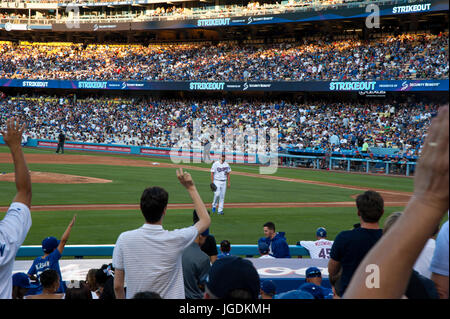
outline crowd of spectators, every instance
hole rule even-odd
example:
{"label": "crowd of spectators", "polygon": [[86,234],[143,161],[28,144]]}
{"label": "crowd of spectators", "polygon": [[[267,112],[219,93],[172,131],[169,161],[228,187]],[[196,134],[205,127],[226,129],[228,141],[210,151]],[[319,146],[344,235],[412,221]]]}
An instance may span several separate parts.
{"label": "crowd of spectators", "polygon": [[[183,282],[183,257],[192,261],[185,265],[197,269],[195,256],[202,255],[206,267],[201,274],[192,274],[193,284],[203,285],[203,299],[257,299],[261,297],[280,299],[319,299],[339,297],[350,298],[409,298],[448,299],[448,277],[449,273],[448,252],[448,220],[439,231],[433,255],[427,268],[431,273],[431,280],[412,269],[431,236],[435,233],[449,208],[448,167],[449,135],[449,109],[446,105],[440,109],[430,128],[419,163],[414,185],[414,194],[402,214],[394,214],[387,219],[383,230],[380,226],[380,220],[385,212],[384,201],[380,194],[369,190],[357,196],[355,213],[361,221],[351,230],[344,230],[337,235],[331,248],[328,270],[332,290],[322,287],[322,274],[318,268],[307,268],[306,273],[306,282],[297,289],[277,294],[277,287],[269,283],[264,284],[252,262],[237,256],[225,256],[218,259],[207,269],[208,257],[199,247],[201,243],[200,236],[209,230],[211,221],[205,205],[190,174],[179,168],[176,173],[179,181],[192,200],[198,220],[193,225],[169,231],[163,228],[169,194],[162,188],[157,186],[146,188],[141,195],[140,207],[145,223],[139,228],[121,233],[118,237],[113,253],[112,264],[94,271],[95,283],[90,282],[84,286],[84,291],[71,290],[65,294],[58,293],[61,277],[55,269],[45,269],[41,275],[42,293],[29,297],[33,299],[61,299],[68,296],[81,299],[92,299],[92,289],[103,287],[96,294],[104,293],[113,287],[114,297],[118,299],[144,298],[185,299],[186,282]],[[26,275],[12,275],[15,256],[31,226],[31,216],[30,212],[32,193],[30,173],[20,143],[25,126],[13,117],[7,120],[2,136],[11,153],[15,172],[16,195],[0,225],[0,242],[2,246],[2,257],[0,261],[0,298],[22,297],[31,286]],[[261,247],[264,243],[274,255],[281,245],[274,240],[282,232],[275,232],[275,225],[268,221],[264,226],[264,238],[258,241]],[[367,269],[379,268],[375,275],[367,274]],[[325,234],[321,232],[318,237],[324,238]]]}
{"label": "crowd of spectators", "polygon": [[[251,130],[277,128],[279,150],[298,150],[332,152],[346,154],[352,154],[357,151],[367,154],[372,147],[398,149],[397,156],[413,158],[419,154],[431,120],[439,107],[436,103],[416,102],[376,101],[368,102],[330,102],[324,101],[300,102],[257,100],[195,99],[141,98],[120,99],[106,98],[91,98],[79,99],[74,102],[72,98],[47,96],[35,97],[5,97],[0,102],[0,123],[11,116],[19,117],[28,124],[26,138],[56,140],[61,131],[65,132],[67,141],[174,148],[200,148],[204,138],[209,140],[211,132],[222,134],[228,129],[232,129],[236,141]],[[242,152],[257,152],[255,141],[244,138],[244,144],[240,145]],[[197,123],[200,134],[189,137]],[[182,136],[179,131],[188,134],[185,143],[181,143]],[[217,134],[221,142],[233,141]],[[239,150],[235,146],[226,144],[229,149]]]}
{"label": "crowd of spectators", "polygon": [[437,35],[427,34],[405,34],[388,36],[367,40],[313,40],[302,43],[292,43],[249,45],[240,45],[224,42],[216,45],[198,44],[136,45],[98,45],[37,43],[16,45],[11,43],[0,44],[0,78],[20,79],[57,80],[182,81],[278,81],[391,80],[414,79],[448,79],[448,31]]}

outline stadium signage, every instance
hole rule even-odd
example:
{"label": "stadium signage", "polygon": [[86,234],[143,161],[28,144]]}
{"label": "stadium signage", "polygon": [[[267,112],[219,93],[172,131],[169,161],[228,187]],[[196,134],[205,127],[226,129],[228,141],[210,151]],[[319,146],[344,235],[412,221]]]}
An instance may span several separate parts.
{"label": "stadium signage", "polygon": [[43,88],[48,87],[48,82],[34,81],[23,81],[22,84],[23,87],[34,87]]}
{"label": "stadium signage", "polygon": [[197,21],[197,26],[225,26],[230,25],[230,18],[220,18],[218,19],[202,19]]}
{"label": "stadium signage", "polygon": [[355,90],[362,91],[374,91],[375,89],[376,82],[374,81],[372,82],[330,82],[330,83],[329,87],[330,91],[351,91]]}
{"label": "stadium signage", "polygon": [[224,90],[225,84],[225,82],[190,82],[189,87],[190,90]]}
{"label": "stadium signage", "polygon": [[81,81],[79,82],[78,83],[78,88],[87,89],[106,89],[107,87],[107,83],[109,82],[87,82]]}
{"label": "stadium signage", "polygon": [[411,13],[416,12],[429,11],[431,8],[431,3],[426,3],[428,4],[409,5],[405,6],[398,6],[393,8],[392,11],[393,14],[402,13]]}

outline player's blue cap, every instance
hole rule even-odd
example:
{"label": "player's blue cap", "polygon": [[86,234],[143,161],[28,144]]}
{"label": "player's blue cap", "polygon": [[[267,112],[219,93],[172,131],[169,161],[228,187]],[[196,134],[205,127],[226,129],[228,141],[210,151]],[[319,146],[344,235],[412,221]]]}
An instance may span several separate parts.
{"label": "player's blue cap", "polygon": [[269,252],[269,245],[265,243],[262,242],[258,244],[258,249],[260,252],[260,253],[264,254],[268,252]]}
{"label": "player's blue cap", "polygon": [[42,248],[45,253],[50,253],[55,249],[57,248],[60,242],[57,238],[53,237],[46,237],[42,242]]}
{"label": "player's blue cap", "polygon": [[316,236],[319,237],[325,237],[327,236],[327,232],[325,228],[323,227],[319,227],[316,231]]}
{"label": "player's blue cap", "polygon": [[287,292],[281,293],[275,296],[274,299],[315,299],[313,295],[312,296],[309,292],[298,290],[293,290]]}
{"label": "player's blue cap", "polygon": [[33,285],[30,280],[30,279],[27,274],[26,274],[22,272],[20,273],[15,273],[12,278],[13,282],[13,286],[15,286],[28,289],[35,288],[37,287],[37,285]]}
{"label": "player's blue cap", "polygon": [[261,289],[264,293],[268,294],[275,295],[276,291],[276,287],[272,280],[266,280],[261,283]]}
{"label": "player's blue cap", "polygon": [[321,277],[321,270],[316,267],[308,267],[306,271],[306,278]]}
{"label": "player's blue cap", "polygon": [[302,291],[309,293],[315,298],[313,299],[324,299],[323,290],[318,286],[312,283],[305,283],[299,287],[299,290]]}

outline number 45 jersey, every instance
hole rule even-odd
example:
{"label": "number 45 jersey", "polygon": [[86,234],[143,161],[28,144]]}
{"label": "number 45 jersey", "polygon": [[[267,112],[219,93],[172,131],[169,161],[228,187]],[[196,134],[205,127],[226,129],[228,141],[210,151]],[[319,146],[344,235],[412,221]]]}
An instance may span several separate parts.
{"label": "number 45 jersey", "polygon": [[307,249],[309,252],[311,258],[314,259],[329,259],[330,257],[331,248],[333,244],[333,241],[331,241],[324,239],[319,239],[321,240],[313,241],[300,241],[300,245]]}

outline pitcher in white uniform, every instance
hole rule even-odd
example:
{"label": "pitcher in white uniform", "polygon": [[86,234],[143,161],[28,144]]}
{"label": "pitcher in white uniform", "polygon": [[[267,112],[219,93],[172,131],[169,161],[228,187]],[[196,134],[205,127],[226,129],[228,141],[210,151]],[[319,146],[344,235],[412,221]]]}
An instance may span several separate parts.
{"label": "pitcher in white uniform", "polygon": [[219,205],[217,210],[219,215],[223,215],[224,198],[225,198],[226,189],[230,187],[230,175],[231,169],[229,165],[225,160],[225,154],[222,154],[221,161],[215,161],[212,166],[211,171],[211,182],[215,184],[217,188],[214,193],[214,197],[212,205],[212,213],[216,213],[217,202]]}

